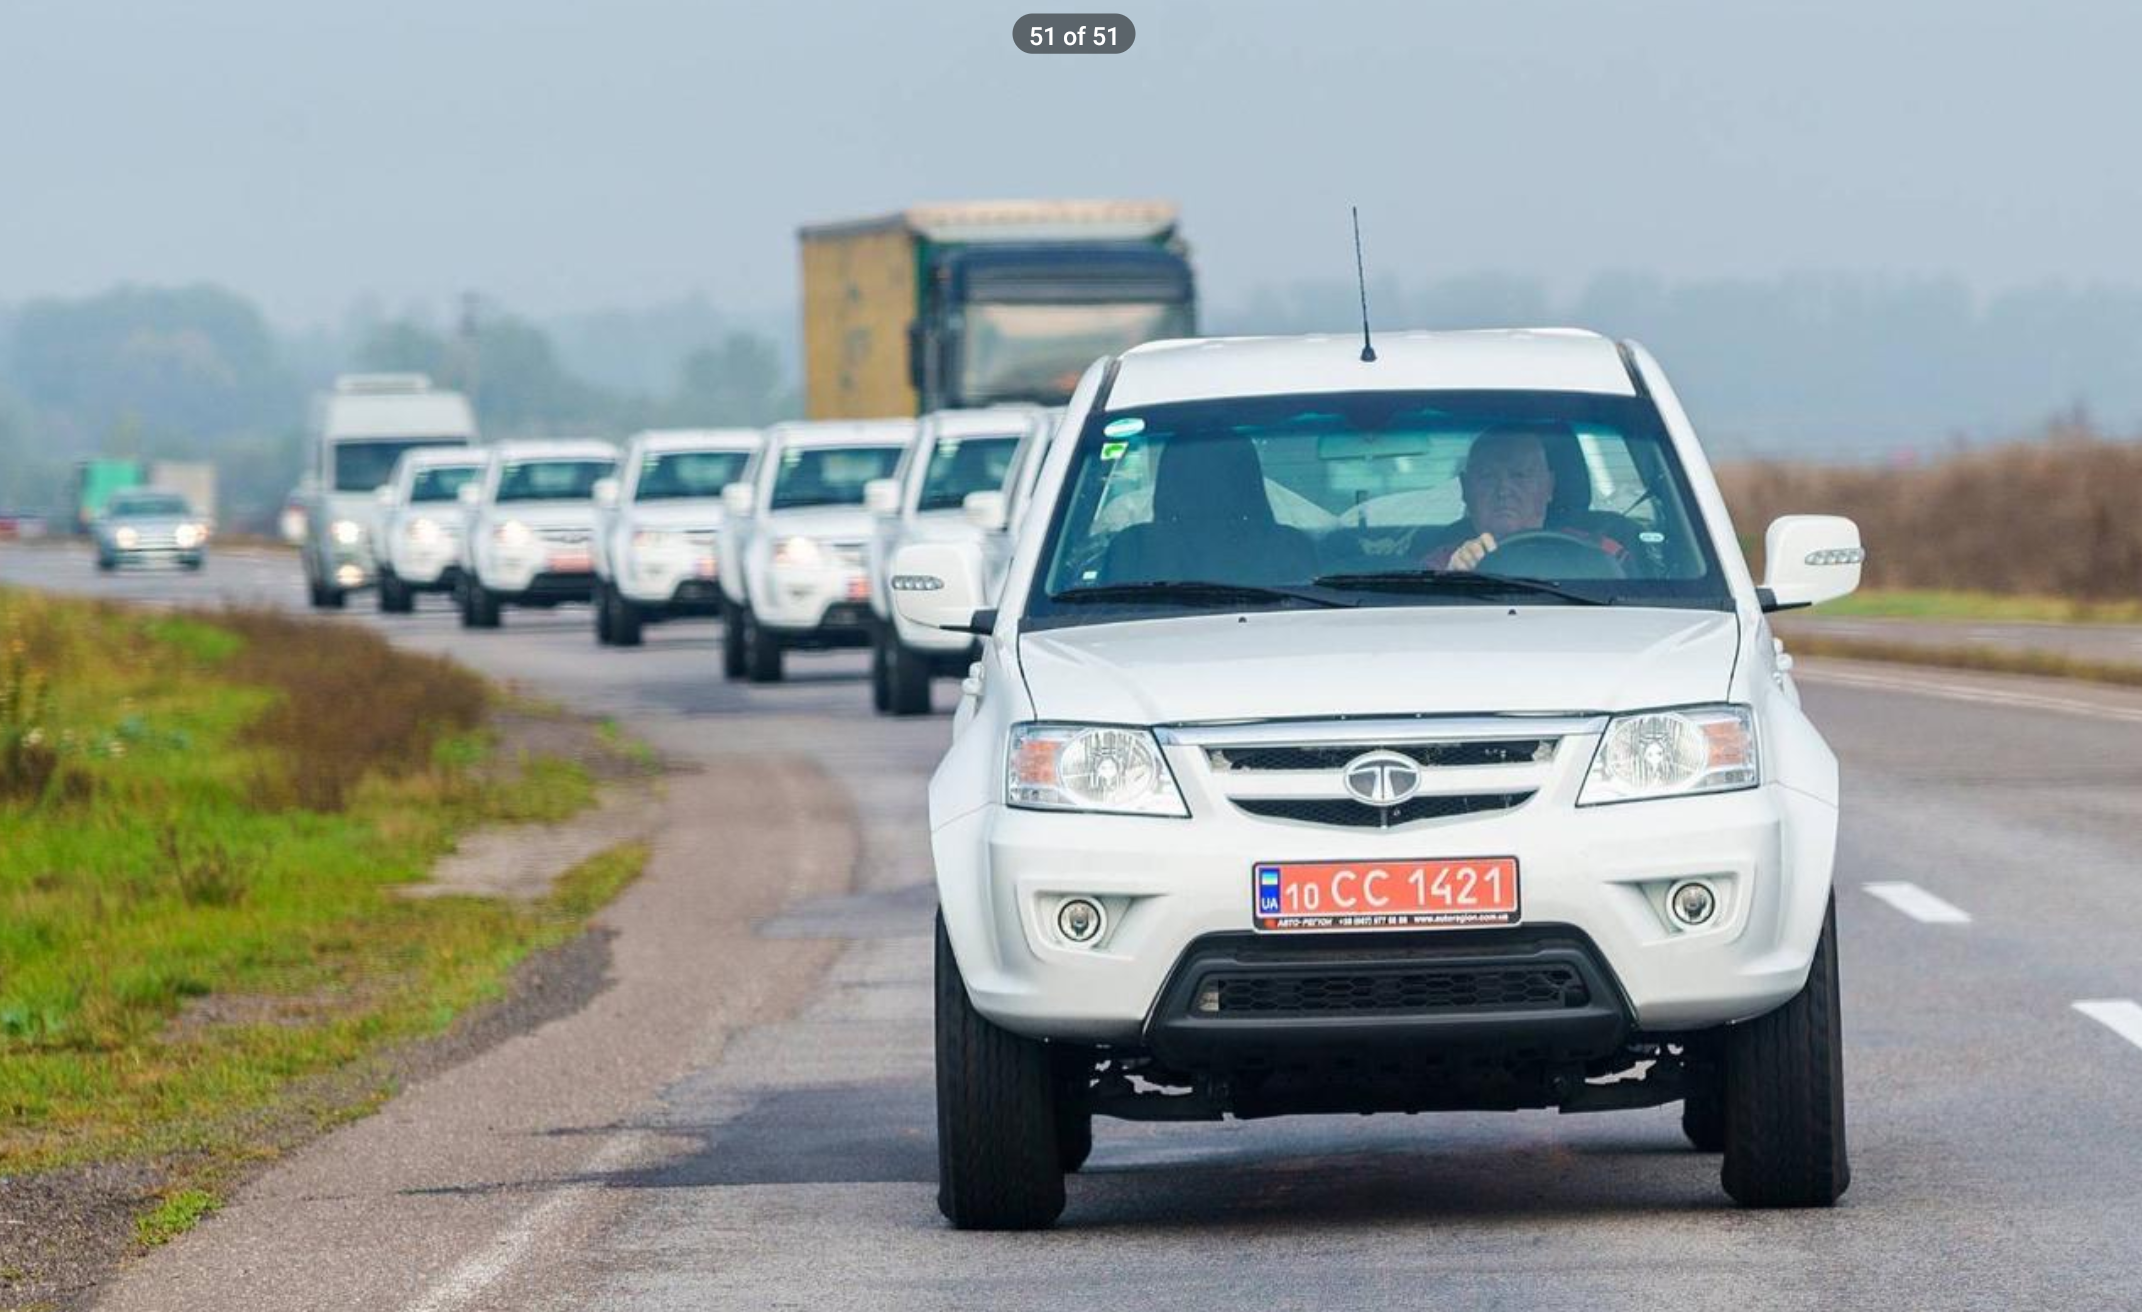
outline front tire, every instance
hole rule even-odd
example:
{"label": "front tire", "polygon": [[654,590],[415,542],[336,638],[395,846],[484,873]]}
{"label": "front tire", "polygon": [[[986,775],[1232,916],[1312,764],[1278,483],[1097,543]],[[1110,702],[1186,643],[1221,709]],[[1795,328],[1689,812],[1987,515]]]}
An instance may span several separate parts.
{"label": "front tire", "polygon": [[905,717],[929,714],[931,708],[931,669],[927,657],[903,646],[894,631],[887,635],[888,649],[887,674],[888,709],[892,715]]}
{"label": "front tire", "polygon": [[494,629],[501,626],[502,610],[498,597],[472,576],[464,581],[462,592],[462,627],[474,629]]}
{"label": "front tire", "polygon": [[939,1171],[938,1209],[955,1228],[966,1230],[1029,1230],[1049,1227],[1060,1215],[1066,1202],[1057,1110],[1057,1084],[1045,1045],[1002,1029],[979,1014],[969,999],[940,914],[936,924],[935,1015]]}
{"label": "front tire", "polygon": [[745,678],[754,683],[773,683],[783,679],[783,651],[779,638],[766,630],[757,619],[755,613],[747,610],[744,615],[742,640],[744,651]]}
{"label": "front tire", "polygon": [[1740,1206],[1755,1208],[1829,1207],[1846,1191],[1851,1180],[1846,1145],[1841,1015],[1833,896],[1806,983],[1798,995],[1774,1011],[1731,1028],[1725,1036],[1724,1107],[1722,1184]]}
{"label": "front tire", "polygon": [[381,613],[396,614],[410,614],[414,608],[414,591],[390,571],[381,570],[378,583],[378,608]]}
{"label": "front tire", "polygon": [[742,680],[746,674],[746,656],[743,623],[747,608],[739,604],[732,604],[727,607],[723,616],[722,657],[722,671],[725,678],[731,681]]}
{"label": "front tire", "polygon": [[613,616],[611,608],[611,594],[608,584],[598,581],[592,608],[595,634],[598,645],[608,646],[613,642]]}
{"label": "front tire", "polygon": [[637,647],[643,644],[643,617],[632,601],[613,585],[609,591],[611,610],[610,623],[612,644],[622,647]]}
{"label": "front tire", "polygon": [[882,622],[873,628],[870,673],[873,709],[881,714],[889,714],[891,710],[889,667],[890,660],[889,645],[895,641],[889,622]]}

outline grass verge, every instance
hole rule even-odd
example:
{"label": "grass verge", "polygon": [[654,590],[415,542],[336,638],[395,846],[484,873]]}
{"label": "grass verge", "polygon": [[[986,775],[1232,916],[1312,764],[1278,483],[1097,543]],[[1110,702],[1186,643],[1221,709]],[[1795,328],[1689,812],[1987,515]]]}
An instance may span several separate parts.
{"label": "grass verge", "polygon": [[1969,645],[1946,646],[1837,636],[1787,633],[1787,648],[1796,656],[1827,657],[2005,674],[2068,679],[2142,688],[2142,665],[2083,660],[2052,652]]}
{"label": "grass verge", "polygon": [[2104,624],[2142,624],[2142,601],[2088,601],[2053,596],[2011,595],[1952,590],[1864,589],[1847,597],[1824,604],[1818,613],[1823,617],[1889,618],[1939,621]]}
{"label": "grass verge", "polygon": [[471,827],[498,820],[561,819],[591,802],[595,785],[584,765],[548,757],[506,759],[485,727],[489,692],[474,675],[448,662],[399,652],[368,631],[253,612],[157,617],[89,603],[0,590],[0,1044],[0,1177],[107,1162],[153,1162],[162,1176],[158,1201],[135,1222],[141,1244],[163,1243],[204,1216],[243,1164],[275,1151],[275,1136],[262,1130],[302,1096],[302,1114],[322,1126],[361,1112],[384,1098],[386,1074],[320,1094],[318,1083],[397,1043],[438,1033],[469,1006],[496,997],[526,954],[567,940],[643,866],[647,852],[634,844],[606,851],[570,872],[538,903],[397,896]]}

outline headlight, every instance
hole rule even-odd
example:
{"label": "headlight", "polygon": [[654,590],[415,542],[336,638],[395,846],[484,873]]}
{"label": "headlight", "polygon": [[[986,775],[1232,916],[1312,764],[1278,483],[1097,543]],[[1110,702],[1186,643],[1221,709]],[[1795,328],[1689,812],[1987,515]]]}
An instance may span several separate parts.
{"label": "headlight", "polygon": [[644,529],[635,532],[630,542],[634,551],[671,551],[687,549],[690,541],[684,533],[671,531]]}
{"label": "headlight", "polygon": [[534,534],[527,525],[517,520],[509,520],[498,525],[493,532],[494,540],[501,545],[509,548],[526,546],[534,540]]}
{"label": "headlight", "polygon": [[1726,705],[1646,712],[1614,717],[1601,739],[1577,803],[1588,805],[1749,789],[1759,784],[1758,750],[1752,710],[1743,706]]}
{"label": "headlight", "polygon": [[330,525],[330,534],[333,541],[341,546],[355,546],[362,542],[364,535],[363,525],[353,520],[337,519]]}
{"label": "headlight", "polygon": [[1013,726],[1010,737],[1006,800],[1009,805],[1025,808],[1186,817],[1189,813],[1153,733],[1145,729],[1061,724],[1028,723]]}
{"label": "headlight", "polygon": [[139,541],[139,534],[136,529],[122,526],[116,529],[113,536],[117,545],[123,548],[131,548],[137,545]]}
{"label": "headlight", "polygon": [[446,535],[443,526],[436,520],[425,517],[418,517],[411,520],[405,528],[405,535],[411,542],[424,545],[436,544],[444,539]]}
{"label": "headlight", "polygon": [[772,554],[772,563],[776,565],[799,566],[814,566],[822,563],[825,557],[824,549],[818,541],[809,537],[798,536],[785,539],[776,545]]}
{"label": "headlight", "polygon": [[189,549],[199,546],[206,538],[205,526],[189,523],[178,525],[174,532],[174,542],[180,549]]}

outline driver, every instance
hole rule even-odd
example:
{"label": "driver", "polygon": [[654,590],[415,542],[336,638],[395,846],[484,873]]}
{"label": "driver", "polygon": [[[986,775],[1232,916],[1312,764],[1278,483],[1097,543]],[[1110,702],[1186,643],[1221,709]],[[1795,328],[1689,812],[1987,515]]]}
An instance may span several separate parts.
{"label": "driver", "polygon": [[[1544,530],[1557,483],[1544,446],[1548,432],[1561,430],[1514,424],[1487,428],[1475,438],[1459,478],[1467,517],[1451,530],[1456,536],[1430,551],[1422,563],[1429,569],[1473,570],[1510,535]],[[1556,529],[1573,539],[1590,544],[1618,559],[1627,552],[1619,543],[1577,529]]]}

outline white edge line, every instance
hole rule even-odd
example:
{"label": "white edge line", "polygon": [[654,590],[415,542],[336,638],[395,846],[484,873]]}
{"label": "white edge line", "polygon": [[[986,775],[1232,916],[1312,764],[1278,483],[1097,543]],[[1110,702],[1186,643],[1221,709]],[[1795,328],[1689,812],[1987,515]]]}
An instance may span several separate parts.
{"label": "white edge line", "polygon": [[1903,881],[1876,881],[1863,884],[1864,890],[1914,920],[1930,924],[1970,924],[1973,918],[1967,912],[1915,884]]}
{"label": "white edge line", "polygon": [[2142,1048],[2142,1005],[2131,999],[2080,1000],[2072,1004],[2074,1010],[2106,1026],[2138,1048]]}

